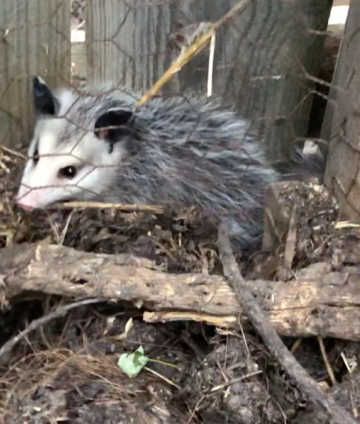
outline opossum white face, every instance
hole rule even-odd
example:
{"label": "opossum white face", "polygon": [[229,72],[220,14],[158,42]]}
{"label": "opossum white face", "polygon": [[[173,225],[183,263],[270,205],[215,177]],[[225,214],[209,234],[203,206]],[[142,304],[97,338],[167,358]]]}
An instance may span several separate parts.
{"label": "opossum white face", "polygon": [[33,78],[33,96],[35,109],[38,117],[33,137],[28,151],[29,159],[25,165],[19,190],[15,202],[24,209],[43,208],[53,203],[70,200],[83,200],[100,199],[104,193],[110,193],[115,180],[119,163],[127,157],[129,151],[126,147],[131,135],[133,114],[130,110],[122,109],[92,107],[91,102],[85,103],[78,94],[71,91],[64,91],[56,95],[52,93],[41,78]]}

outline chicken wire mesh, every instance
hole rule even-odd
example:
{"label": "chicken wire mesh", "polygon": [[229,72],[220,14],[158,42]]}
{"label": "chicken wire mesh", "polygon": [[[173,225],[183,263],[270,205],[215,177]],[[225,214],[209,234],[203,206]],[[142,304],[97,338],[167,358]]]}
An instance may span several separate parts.
{"label": "chicken wire mesh", "polygon": [[[330,140],[334,150],[344,141],[348,144],[335,169],[348,184],[340,187],[346,192],[356,192],[357,153],[358,45],[359,2],[354,0],[345,35],[326,31],[332,1],[259,0],[255,1],[127,0],[88,1],[50,0],[3,0],[0,5],[1,52],[0,145],[0,248],[10,243],[33,242],[50,236],[53,243],[91,252],[112,253],[132,252],[138,258],[146,255],[171,272],[201,272],[205,279],[219,269],[218,255],[207,242],[197,246],[181,220],[183,206],[203,206],[216,214],[229,217],[230,229],[242,248],[260,237],[264,205],[263,193],[267,185],[275,179],[271,165],[282,155],[286,156],[295,144],[311,138],[324,148]],[[112,357],[95,362],[91,351],[83,364],[69,351],[63,358],[58,351],[41,354],[38,347],[52,345],[51,326],[47,326],[38,345],[33,338],[25,341],[37,358],[33,363],[21,350],[21,362],[5,371],[0,411],[16,417],[30,411],[33,421],[43,414],[48,418],[52,412],[42,406],[35,411],[34,398],[43,399],[32,387],[44,381],[52,394],[54,387],[48,373],[55,374],[71,356],[72,364],[83,365],[84,377],[70,368],[74,390],[84,399],[84,387],[75,387],[80,382],[109,375],[108,390],[116,402],[125,400],[132,409],[142,411],[148,399],[142,400],[134,407],[123,388],[133,393],[133,387],[118,377]],[[333,225],[338,215],[329,195],[321,196],[317,184],[307,188],[290,185],[289,203],[295,198],[300,209],[310,209],[301,215],[296,241],[299,247],[293,256],[277,252],[286,265],[272,274],[285,282],[302,266],[322,261],[330,268],[342,261],[348,265],[356,255],[357,238],[339,237]],[[240,404],[237,387],[233,395],[208,399],[201,405],[197,398],[209,383],[209,369],[226,360],[226,373],[238,367],[240,357],[250,358],[245,334],[241,333],[233,347],[233,364],[228,361],[230,337],[226,333],[226,346],[210,361],[201,359],[205,369],[204,377],[199,378],[199,365],[190,354],[188,364],[194,371],[187,411],[204,421],[223,420],[258,422],[267,414],[266,422],[280,422],[286,415],[275,403],[277,390],[272,392],[265,374],[266,384],[249,385],[249,395],[242,393]],[[163,221],[134,214],[118,214],[113,204],[93,204],[94,209],[76,214],[68,204],[65,215],[57,208],[25,215],[12,205],[19,186],[25,189],[19,200],[25,208],[63,201],[100,197],[100,201],[130,203],[118,206],[119,211],[142,211],[162,215]],[[76,285],[80,289],[93,286],[100,296],[105,292],[103,271],[109,264],[103,256],[94,269],[86,267],[83,278],[75,279],[73,271],[79,264],[75,251],[68,249],[68,262],[61,255],[58,280],[64,276],[65,292]],[[221,23],[202,50],[156,91],[154,99],[138,105],[143,95],[181,55],[186,55],[220,19]],[[330,315],[320,314],[325,324],[323,333],[310,299],[312,323],[298,315],[307,335],[320,334],[333,336]],[[200,298],[191,301],[200,311],[212,298],[223,290],[217,286],[209,290],[201,283],[189,283],[201,292]],[[282,305],[288,334],[294,336],[299,287],[296,280],[294,308]],[[56,271],[36,248],[37,261],[50,270],[43,283],[51,294]],[[337,313],[337,330],[343,337],[358,336],[357,326],[344,326]],[[157,291],[156,282],[146,283],[149,292],[165,297],[172,308],[174,292]],[[153,327],[144,328],[146,348],[150,339],[157,347],[169,342],[154,338]],[[132,282],[114,272],[120,298]],[[161,402],[152,403],[162,411],[174,401],[160,389]],[[127,413],[121,408],[111,409],[108,396],[103,410],[114,413],[114,422]],[[179,210],[177,219],[169,227],[165,210],[168,205]],[[332,76],[341,39],[345,60],[337,65],[333,83]],[[297,393],[293,403],[285,389],[286,404],[305,406]],[[23,273],[16,264],[14,280],[20,272],[30,281],[28,270],[37,264],[32,261]],[[53,97],[59,85],[74,91]],[[73,315],[65,326],[78,331]],[[324,304],[323,294],[316,289],[320,311]],[[61,400],[67,392],[69,379],[66,373]],[[26,397],[17,382],[17,374],[25,384]],[[6,332],[19,330],[5,320]],[[316,378],[324,373],[316,359]],[[86,89],[87,84],[94,86],[105,84],[103,89]],[[216,105],[217,97],[225,103],[225,109]],[[90,407],[88,416],[100,419]],[[330,302],[329,314],[334,315],[334,304]],[[163,278],[168,288],[171,276]],[[174,340],[179,338],[176,327],[173,332]],[[102,328],[96,343],[105,335]],[[274,308],[277,322],[280,308]],[[227,410],[217,414],[224,404]],[[133,419],[142,422],[143,415]],[[136,339],[132,332],[130,344]]]}

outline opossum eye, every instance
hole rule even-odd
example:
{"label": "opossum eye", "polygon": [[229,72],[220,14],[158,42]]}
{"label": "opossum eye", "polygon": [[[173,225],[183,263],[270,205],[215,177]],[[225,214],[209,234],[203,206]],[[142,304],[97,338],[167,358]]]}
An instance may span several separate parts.
{"label": "opossum eye", "polygon": [[72,179],[76,176],[77,172],[77,170],[75,166],[66,166],[68,167],[61,168],[59,171],[59,176],[68,179]]}
{"label": "opossum eye", "polygon": [[38,147],[36,147],[32,156],[32,159],[35,165],[36,165],[39,160],[39,158]]}
{"label": "opossum eye", "polygon": [[122,109],[110,109],[99,117],[98,118],[95,124],[94,131],[96,136],[100,139],[106,140],[112,143],[112,144],[116,142],[125,135],[130,135],[133,131],[131,124],[133,120],[133,114],[131,111]]}

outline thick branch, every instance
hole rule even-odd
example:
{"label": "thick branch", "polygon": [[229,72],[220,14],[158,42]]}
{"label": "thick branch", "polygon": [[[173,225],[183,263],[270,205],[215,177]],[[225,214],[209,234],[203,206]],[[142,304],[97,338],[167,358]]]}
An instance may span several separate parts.
{"label": "thick branch", "polygon": [[[234,293],[222,277],[197,274],[170,274],[155,269],[151,261],[126,255],[107,255],[82,252],[66,247],[49,245],[43,242],[35,245],[23,244],[2,249],[0,255],[0,278],[5,284],[3,294],[10,300],[26,291],[60,295],[72,298],[97,298],[122,300],[144,305],[156,314],[145,316],[152,321],[163,321],[179,319],[189,319],[206,322],[219,326],[230,326],[234,324],[240,309]],[[295,282],[274,282],[258,280],[244,282],[257,299],[259,305],[279,334],[286,336],[301,337],[318,335],[353,340],[360,340],[360,274],[356,268],[343,273],[331,272],[329,266],[324,263],[320,270],[318,263],[316,273],[313,269],[306,273],[302,272]]]}

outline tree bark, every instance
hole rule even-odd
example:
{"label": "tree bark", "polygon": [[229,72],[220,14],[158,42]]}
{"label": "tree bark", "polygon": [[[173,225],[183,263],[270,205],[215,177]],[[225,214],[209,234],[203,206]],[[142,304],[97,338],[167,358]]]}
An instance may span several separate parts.
{"label": "tree bark", "polygon": [[[155,269],[151,261],[127,255],[109,255],[88,253],[61,246],[49,245],[43,242],[35,245],[24,244],[11,246],[1,250],[0,261],[0,277],[4,285],[2,302],[11,300],[27,292],[33,292],[60,295],[72,298],[85,297],[134,302],[138,306],[142,305],[156,314],[145,316],[149,321],[183,319],[203,321],[220,326],[231,326],[235,324],[241,309],[232,290],[221,276],[208,276],[200,274],[169,274]],[[329,264],[316,264],[317,270],[301,271],[296,280],[289,282],[254,280],[245,282],[256,297],[258,303],[280,335],[295,337],[320,336],[354,340],[360,340],[360,273],[357,267],[346,269],[342,272],[331,272]]]}

